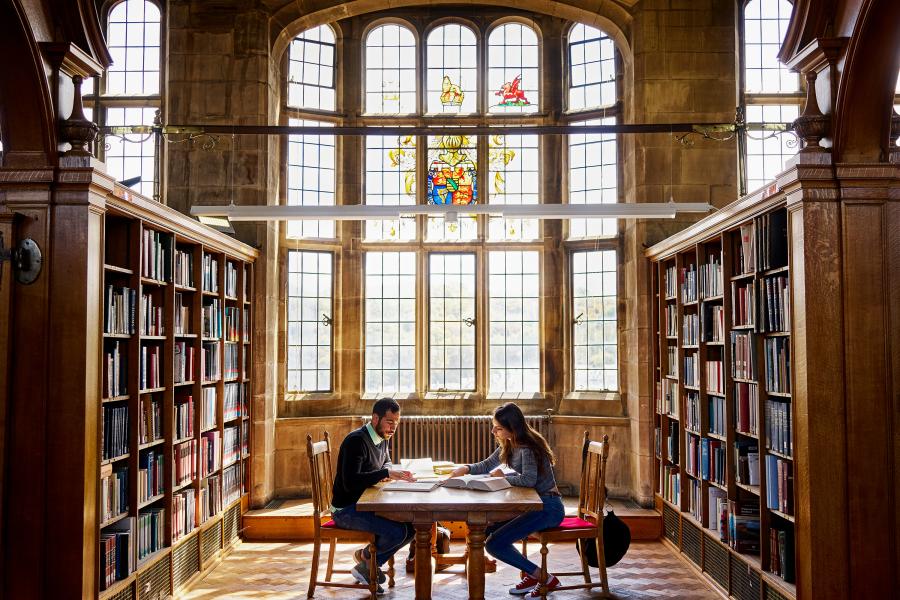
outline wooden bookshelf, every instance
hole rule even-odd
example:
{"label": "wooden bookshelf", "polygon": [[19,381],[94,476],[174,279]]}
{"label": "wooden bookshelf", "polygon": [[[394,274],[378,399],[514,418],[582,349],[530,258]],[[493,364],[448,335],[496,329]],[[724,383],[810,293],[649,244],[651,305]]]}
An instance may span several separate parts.
{"label": "wooden bookshelf", "polygon": [[797,529],[808,526],[795,512],[793,473],[796,447],[793,436],[795,408],[792,395],[790,265],[788,217],[784,204],[771,200],[739,203],[727,214],[719,215],[649,249],[651,294],[655,304],[651,321],[656,337],[652,369],[654,395],[654,456],[657,505],[663,510],[664,536],[728,594],[741,599],[795,598]]}
{"label": "wooden bookshelf", "polygon": [[[101,385],[97,407],[99,422],[97,444],[99,461],[97,517],[99,546],[94,558],[100,599],[118,600],[168,597],[209,567],[238,540],[241,516],[247,507],[250,476],[249,407],[253,262],[257,251],[161,205],[131,195],[108,199],[104,220]],[[107,579],[105,547],[121,567]],[[106,489],[121,497],[105,504]]]}

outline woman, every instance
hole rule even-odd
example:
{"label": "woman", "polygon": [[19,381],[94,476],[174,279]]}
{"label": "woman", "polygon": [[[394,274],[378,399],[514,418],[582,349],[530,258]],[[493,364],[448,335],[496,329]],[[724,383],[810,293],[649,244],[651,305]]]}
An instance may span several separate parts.
{"label": "woman", "polygon": [[[553,468],[555,457],[546,440],[534,429],[527,424],[520,408],[510,401],[494,410],[492,432],[500,444],[490,457],[476,464],[460,466],[450,475],[457,476],[468,474],[490,474],[497,477],[505,476],[499,465],[505,464],[514,470],[516,474],[506,475],[507,481],[514,486],[534,488],[543,501],[543,510],[527,512],[509,521],[487,527],[485,549],[493,556],[527,574],[521,582],[509,590],[510,594],[521,595],[529,594],[528,598],[539,598],[540,567],[529,560],[515,548],[514,544],[534,532],[559,525],[564,516],[564,508],[556,483]],[[546,580],[547,592],[552,591],[561,584],[556,576],[548,574]]]}

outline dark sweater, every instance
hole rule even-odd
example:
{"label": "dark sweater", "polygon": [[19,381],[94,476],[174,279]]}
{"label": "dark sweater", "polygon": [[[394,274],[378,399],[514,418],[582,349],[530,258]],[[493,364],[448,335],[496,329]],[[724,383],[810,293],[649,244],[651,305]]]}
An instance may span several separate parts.
{"label": "dark sweater", "polygon": [[388,471],[391,466],[387,440],[376,446],[365,425],[364,426],[351,432],[341,443],[338,458],[337,471],[333,487],[332,503],[335,508],[344,508],[357,503],[365,489],[388,477]]}

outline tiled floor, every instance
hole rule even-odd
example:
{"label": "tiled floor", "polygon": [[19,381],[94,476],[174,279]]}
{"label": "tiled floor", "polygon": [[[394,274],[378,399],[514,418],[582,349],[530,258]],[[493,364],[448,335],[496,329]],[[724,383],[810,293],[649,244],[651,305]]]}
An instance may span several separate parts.
{"label": "tiled floor", "polygon": [[[312,543],[244,542],[203,580],[195,584],[182,598],[193,600],[231,599],[302,600],[306,598]],[[633,543],[626,557],[617,565],[609,569],[610,586],[615,598],[622,600],[645,600],[655,598],[676,598],[680,600],[712,600],[721,598],[662,543]],[[433,581],[433,599],[438,600],[464,600],[467,596],[466,582],[459,567],[456,573],[444,571],[435,574]],[[512,568],[499,563],[497,572],[486,576],[486,600],[508,598],[507,588],[518,582],[518,573]],[[573,545],[561,545],[550,549],[550,570],[580,570],[580,561]],[[403,572],[402,561],[398,560],[398,572],[395,587],[382,597],[386,600],[410,600],[414,597],[412,576]],[[331,588],[316,590],[315,599],[360,599],[369,596],[356,590]],[[550,596],[556,600],[598,597],[598,593],[589,594],[583,590],[562,591]],[[349,568],[354,545],[339,546],[336,567]],[[454,544],[453,552],[463,551],[462,544]],[[334,576],[349,580],[349,574]],[[406,557],[404,550],[396,558]],[[530,554],[537,556],[537,547]]]}

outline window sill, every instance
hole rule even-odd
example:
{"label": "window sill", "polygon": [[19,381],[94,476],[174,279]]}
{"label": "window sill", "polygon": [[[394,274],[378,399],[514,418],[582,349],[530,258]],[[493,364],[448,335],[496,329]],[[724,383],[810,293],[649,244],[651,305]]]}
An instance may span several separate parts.
{"label": "window sill", "polygon": [[413,392],[399,392],[395,393],[363,393],[360,400],[371,401],[375,401],[384,398],[392,399],[396,401],[412,401],[418,399],[418,395]]}
{"label": "window sill", "polygon": [[507,401],[541,401],[547,399],[544,394],[537,392],[501,392],[499,393],[490,393],[486,395],[486,400]]}
{"label": "window sill", "polygon": [[580,401],[610,401],[621,402],[621,394],[617,391],[580,391],[578,392],[570,392],[563,397],[563,400]]}
{"label": "window sill", "polygon": [[336,394],[333,392],[286,392],[284,395],[284,401],[287,402],[310,401],[320,401],[335,400],[340,398],[340,395]]}

